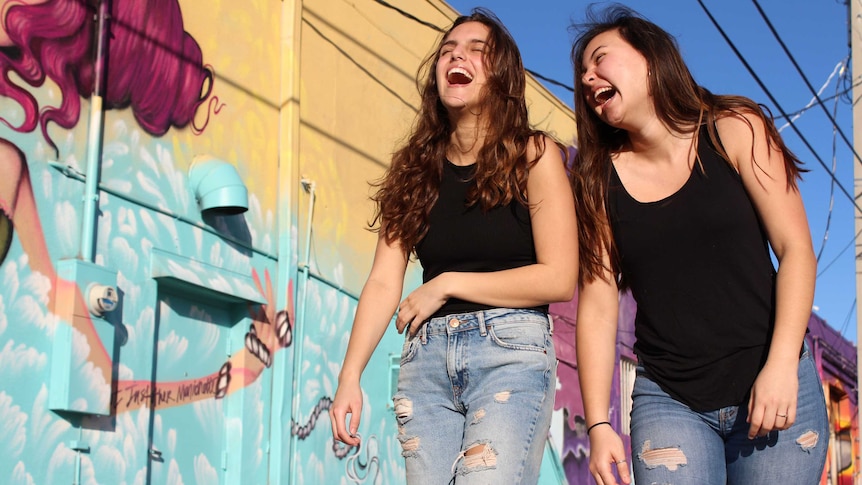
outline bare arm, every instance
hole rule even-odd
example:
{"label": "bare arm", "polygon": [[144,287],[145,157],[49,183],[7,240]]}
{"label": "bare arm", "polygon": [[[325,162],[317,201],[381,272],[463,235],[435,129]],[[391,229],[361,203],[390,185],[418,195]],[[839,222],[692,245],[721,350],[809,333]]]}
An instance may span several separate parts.
{"label": "bare arm", "polygon": [[[619,291],[612,274],[608,271],[603,275],[605,279],[599,278],[582,286],[578,301],[576,337],[577,364],[581,391],[584,404],[586,424],[588,428],[609,419],[611,387],[616,360],[616,342],[618,321]],[[617,483],[612,472],[612,465],[626,459],[625,448],[618,434],[610,425],[601,424],[589,430],[590,448],[590,471],[598,484],[613,485]],[[619,465],[617,469],[624,483],[630,483],[629,468],[625,465]],[[609,267],[607,255],[605,255],[605,266]]]}
{"label": "bare arm", "polygon": [[573,195],[560,154],[551,141],[546,138],[544,154],[530,171],[527,187],[528,201],[531,207],[531,221],[537,260],[535,264],[512,269],[486,273],[445,273],[428,282],[409,295],[400,305],[396,323],[400,332],[410,323],[413,330],[444,304],[451,297],[493,306],[521,308],[568,300],[573,297],[577,280],[577,225]]}
{"label": "bare arm", "polygon": [[[407,256],[397,244],[387,244],[384,238],[379,236],[371,271],[360,295],[347,350],[339,377],[338,389],[329,412],[331,421],[334,439],[354,446],[360,443],[355,434],[359,426],[362,404],[362,395],[359,383],[361,375],[375,349],[379,343],[395,311],[403,290],[404,277],[407,265]],[[352,415],[349,423],[345,420],[348,413]]]}
{"label": "bare arm", "polygon": [[[816,271],[816,262],[803,203],[799,191],[788,185],[782,153],[769,145],[763,123],[755,114],[729,116],[718,121],[717,126],[732,162],[736,165],[748,193],[765,227],[769,241],[779,263],[776,286],[775,327],[766,364],[755,381],[749,406],[750,437],[764,434],[774,429],[787,429],[795,421],[798,384],[797,373],[799,354],[812,308]],[[754,137],[746,118],[753,128]]]}

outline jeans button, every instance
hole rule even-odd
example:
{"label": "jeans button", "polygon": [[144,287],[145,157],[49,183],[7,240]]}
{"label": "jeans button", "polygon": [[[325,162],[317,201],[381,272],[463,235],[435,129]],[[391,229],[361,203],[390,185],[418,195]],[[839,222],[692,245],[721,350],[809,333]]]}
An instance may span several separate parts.
{"label": "jeans button", "polygon": [[452,318],[448,323],[451,328],[456,328],[460,325],[460,321],[458,319],[454,318]]}

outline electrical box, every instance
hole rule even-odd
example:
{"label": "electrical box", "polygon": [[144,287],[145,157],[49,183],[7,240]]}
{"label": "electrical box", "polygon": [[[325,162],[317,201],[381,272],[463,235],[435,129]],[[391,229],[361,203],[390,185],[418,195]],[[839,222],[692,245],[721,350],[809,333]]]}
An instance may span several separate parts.
{"label": "electrical box", "polygon": [[49,386],[49,406],[51,410],[101,415],[110,415],[115,337],[114,325],[107,319],[119,304],[119,292],[116,287],[117,272],[87,261],[74,259],[59,261],[56,265],[58,278],[54,282],[54,294],[52,310],[60,320],[54,332]]}

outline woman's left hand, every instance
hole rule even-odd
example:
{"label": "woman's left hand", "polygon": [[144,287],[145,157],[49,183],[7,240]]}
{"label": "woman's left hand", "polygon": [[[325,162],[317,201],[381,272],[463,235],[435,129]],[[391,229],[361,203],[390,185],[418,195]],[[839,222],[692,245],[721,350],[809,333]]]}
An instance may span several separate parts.
{"label": "woman's left hand", "polygon": [[797,407],[798,385],[797,365],[777,365],[768,361],[760,372],[752,387],[748,408],[748,420],[750,427],[748,435],[749,439],[764,436],[775,430],[786,430],[795,422]]}
{"label": "woman's left hand", "polygon": [[411,336],[416,334],[423,323],[446,302],[448,298],[443,290],[443,283],[444,273],[425,283],[409,294],[399,305],[396,320],[396,326],[399,333],[408,331]]}

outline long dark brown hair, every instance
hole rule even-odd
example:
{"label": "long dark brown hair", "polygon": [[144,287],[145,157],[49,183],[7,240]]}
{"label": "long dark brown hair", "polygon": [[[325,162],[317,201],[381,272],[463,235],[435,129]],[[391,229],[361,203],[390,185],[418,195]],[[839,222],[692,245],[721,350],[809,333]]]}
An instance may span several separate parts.
{"label": "long dark brown hair", "polygon": [[[593,38],[609,30],[614,30],[645,58],[650,70],[649,87],[657,116],[669,129],[679,133],[692,133],[705,124],[712,145],[721,157],[730,163],[729,158],[718,138],[715,127],[716,119],[727,115],[752,113],[763,121],[771,147],[782,152],[789,187],[796,190],[796,181],[805,170],[801,168],[801,161],[786,147],[776,128],[771,114],[767,108],[743,96],[715,95],[696,83],[682,57],[675,38],[659,27],[625,6],[613,4],[598,12],[595,4],[587,8],[587,22],[574,27],[579,33],[574,43],[571,55],[574,68],[574,100],[577,125],[578,151],[573,175],[579,222],[579,278],[581,286],[610,271],[623,288],[626,284],[620,277],[619,259],[609,226],[606,205],[612,154],[621,149],[628,139],[628,133],[604,123],[585,100],[587,95],[581,80],[585,72],[583,64],[585,48]],[[611,268],[606,268],[602,263],[605,252],[610,256]]]}
{"label": "long dark brown hair", "polygon": [[[478,153],[474,182],[468,193],[468,205],[480,204],[483,210],[517,201],[526,205],[526,183],[529,169],[544,153],[544,138],[529,125],[525,96],[525,72],[519,51],[510,33],[493,13],[484,9],[474,9],[470,15],[458,17],[420,66],[416,81],[422,102],[413,129],[405,145],[394,153],[391,165],[382,179],[374,184],[378,191],[371,197],[377,206],[370,228],[381,233],[389,243],[398,241],[407,254],[411,253],[428,231],[428,214],[436,201],[451,135],[454,130],[446,110],[439,97],[435,68],[442,45],[455,27],[467,22],[478,22],[489,28],[484,61],[487,82],[482,91],[481,115],[487,127],[484,145]],[[527,161],[527,147],[532,142],[536,149],[535,159]]]}

